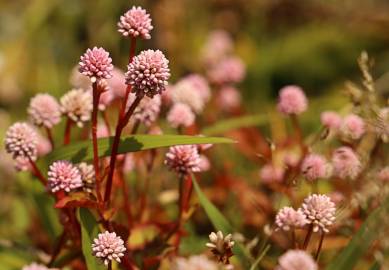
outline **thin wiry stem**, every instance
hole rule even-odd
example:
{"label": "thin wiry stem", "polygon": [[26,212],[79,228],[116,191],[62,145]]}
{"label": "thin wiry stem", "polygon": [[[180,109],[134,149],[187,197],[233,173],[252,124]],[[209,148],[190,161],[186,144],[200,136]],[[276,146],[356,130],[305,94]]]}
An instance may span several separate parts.
{"label": "thin wiry stem", "polygon": [[100,96],[100,89],[98,89],[97,81],[92,84],[93,90],[93,101],[92,122],[92,131],[93,153],[93,162],[95,174],[96,184],[96,190],[97,198],[99,202],[102,200],[100,192],[100,185],[99,164],[98,148],[97,141],[97,123],[98,107]]}
{"label": "thin wiry stem", "polygon": [[320,234],[320,239],[318,248],[315,256],[315,260],[318,261],[319,257],[322,247],[324,239],[325,234],[322,230]]}

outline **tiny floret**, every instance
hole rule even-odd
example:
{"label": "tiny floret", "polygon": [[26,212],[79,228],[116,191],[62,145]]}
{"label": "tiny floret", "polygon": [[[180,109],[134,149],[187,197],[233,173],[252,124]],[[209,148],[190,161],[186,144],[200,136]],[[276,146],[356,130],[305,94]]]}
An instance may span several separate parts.
{"label": "tiny floret", "polygon": [[68,92],[60,99],[61,109],[62,113],[66,115],[73,121],[77,124],[78,127],[83,127],[84,123],[90,120],[93,107],[93,102],[91,93],[82,89],[73,89]]}
{"label": "tiny floret", "polygon": [[99,79],[110,79],[112,76],[112,72],[113,68],[112,61],[107,51],[100,47],[101,48],[93,47],[95,48],[89,49],[80,57],[79,68],[80,73],[90,78],[92,82],[96,82]]}
{"label": "tiny floret", "polygon": [[308,154],[304,159],[302,163],[301,168],[302,173],[307,180],[312,181],[316,180],[319,178],[324,178],[329,176],[329,172],[330,170],[329,165],[324,157],[320,155],[314,154]]}
{"label": "tiny floret", "polygon": [[71,163],[67,161],[56,161],[49,167],[48,176],[48,183],[49,187],[53,193],[63,190],[63,191],[68,192],[83,186],[83,183],[80,171],[78,168]]}
{"label": "tiny floret", "polygon": [[320,119],[323,126],[329,129],[331,129],[337,131],[340,127],[342,123],[342,119],[340,115],[338,113],[331,111],[326,111],[322,113],[321,114]]}
{"label": "tiny floret", "polygon": [[276,220],[275,221],[277,228],[277,230],[282,229],[280,230],[288,231],[292,229],[304,227],[308,222],[305,216],[302,212],[301,210],[296,210],[291,207],[285,207],[281,209],[280,209],[276,216]]}
{"label": "tiny floret", "polygon": [[132,38],[140,37],[144,39],[151,39],[150,31],[154,28],[151,23],[152,21],[149,14],[145,10],[140,7],[133,7],[128,10],[125,14],[120,17],[120,21],[118,23],[118,31],[125,37],[134,37]]}
{"label": "tiny floret", "polygon": [[8,153],[12,154],[13,158],[15,159],[19,157],[22,158],[29,158],[34,161],[37,157],[37,148],[38,140],[37,135],[35,131],[31,126],[26,123],[18,122],[9,127],[6,133],[4,143],[5,141],[5,148]]}
{"label": "tiny floret", "polygon": [[327,233],[329,232],[328,227],[332,225],[335,219],[335,214],[336,210],[335,205],[328,196],[319,194],[314,194],[304,199],[304,202],[300,210],[304,213],[307,219],[307,224],[312,224],[314,232],[323,231],[321,232]]}
{"label": "tiny floret", "polygon": [[319,270],[318,266],[310,254],[302,250],[289,250],[281,256],[278,260],[279,264],[276,270]]}
{"label": "tiny floret", "polygon": [[190,81],[186,79],[183,79],[179,81],[173,86],[171,93],[172,101],[175,103],[182,103],[188,105],[194,112],[199,113],[203,111],[205,103],[199,91],[197,91],[195,87]]}
{"label": "tiny floret", "polygon": [[201,162],[197,147],[194,145],[178,145],[170,147],[168,152],[165,158],[165,163],[169,168],[177,173],[182,176],[186,175],[191,172],[199,172],[200,168],[199,166]]}
{"label": "tiny floret", "polygon": [[189,106],[185,104],[181,103],[177,103],[173,105],[173,106],[170,110],[167,115],[167,119],[170,125],[175,128],[182,126],[185,127],[191,126],[194,123],[195,119],[195,114],[194,114]]}
{"label": "tiny floret", "polygon": [[353,114],[349,114],[351,115],[346,116],[343,121],[340,130],[343,136],[356,140],[361,138],[364,134],[366,130],[365,123],[363,119],[357,115]]}
{"label": "tiny floret", "polygon": [[362,165],[360,160],[357,154],[349,147],[344,146],[339,148],[334,151],[332,158],[332,163],[333,171],[334,175],[342,179],[350,178],[351,179],[355,179],[359,175],[362,170]]}
{"label": "tiny floret", "polygon": [[60,106],[56,99],[52,96],[48,94],[38,94],[32,98],[29,105],[28,109],[28,113],[33,124],[37,126],[42,126],[47,128],[51,128],[60,122],[61,116]]}
{"label": "tiny floret", "polygon": [[114,232],[111,233],[107,231],[103,232],[105,233],[100,233],[94,240],[92,247],[93,255],[99,258],[103,261],[105,265],[108,265],[110,261],[114,260],[120,263],[126,249],[124,245],[124,241]]}
{"label": "tiny floret", "polygon": [[154,96],[162,93],[165,89],[168,83],[167,81],[170,77],[170,70],[168,66],[169,62],[164,55],[160,50],[145,50],[147,51],[142,51],[139,55],[135,56],[132,61],[128,66],[128,70],[126,74],[126,84],[132,86],[132,91],[138,96],[142,96],[146,95],[152,98]]}
{"label": "tiny floret", "polygon": [[227,264],[229,263],[229,258],[233,255],[232,251],[232,247],[233,247],[235,243],[232,239],[232,235],[230,234],[229,234],[224,237],[222,232],[218,231],[217,233],[213,232],[209,235],[209,240],[211,241],[206,244],[206,245],[216,257],[217,257],[219,261],[224,263]]}
{"label": "tiny floret", "polygon": [[297,115],[302,113],[306,111],[308,106],[308,101],[303,90],[299,86],[289,85],[291,86],[286,86],[281,89],[280,91],[278,103],[277,107],[280,112],[286,115],[293,115],[291,114]]}

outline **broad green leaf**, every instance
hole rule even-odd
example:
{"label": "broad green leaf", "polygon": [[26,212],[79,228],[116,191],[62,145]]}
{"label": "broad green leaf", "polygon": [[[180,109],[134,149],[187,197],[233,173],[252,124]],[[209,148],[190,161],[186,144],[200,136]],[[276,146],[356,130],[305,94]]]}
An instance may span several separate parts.
{"label": "broad green leaf", "polygon": [[236,129],[264,124],[268,120],[266,116],[267,115],[262,114],[260,115],[252,115],[240,117],[229,119],[223,121],[219,121],[215,124],[202,130],[201,134],[208,135],[208,136],[213,135],[222,134],[225,132]]}
{"label": "broad green leaf", "polygon": [[80,208],[78,212],[78,218],[80,222],[81,227],[82,241],[82,250],[86,263],[88,270],[95,270],[104,269],[103,265],[92,255],[92,248],[91,246],[95,237],[96,237],[99,231],[97,222],[92,214],[88,209],[84,208]]}
{"label": "broad green leaf", "polygon": [[[218,230],[222,231],[224,233],[234,233],[235,231],[233,227],[223,215],[215,206],[211,201],[209,201],[205,194],[201,190],[196,180],[194,175],[192,173],[192,180],[194,188],[200,203],[214,227]],[[233,248],[233,252],[239,259],[242,264],[247,268],[250,266],[251,258],[248,251],[240,244],[236,243]]]}
{"label": "broad green leaf", "polygon": [[[118,152],[120,154],[145,150],[156,148],[167,147],[175,145],[194,144],[207,144],[232,143],[235,142],[228,138],[212,137],[190,136],[185,135],[134,135],[121,138]],[[86,160],[93,160],[93,150],[92,141],[86,141],[75,143],[56,149],[45,158],[45,164],[50,164],[57,160],[69,160],[76,163]],[[99,156],[102,157],[109,156],[111,151],[113,141],[113,137],[103,138],[98,140]]]}
{"label": "broad green leaf", "polygon": [[330,264],[325,270],[352,270],[368,251],[372,244],[378,237],[381,232],[382,234],[382,227],[389,212],[389,196],[380,207],[376,209],[371,213],[351,240],[350,242]]}

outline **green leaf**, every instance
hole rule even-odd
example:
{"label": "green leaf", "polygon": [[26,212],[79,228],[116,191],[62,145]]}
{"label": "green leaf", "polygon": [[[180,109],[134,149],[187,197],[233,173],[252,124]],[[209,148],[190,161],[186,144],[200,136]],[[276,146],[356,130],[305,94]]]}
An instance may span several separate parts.
{"label": "green leaf", "polygon": [[[185,135],[135,135],[121,138],[118,154],[121,154],[130,152],[134,152],[156,148],[173,146],[173,145],[196,144],[207,144],[232,143],[235,142],[228,138],[212,137],[190,136]],[[57,160],[69,160],[75,163],[85,160],[93,160],[93,148],[92,143],[89,139],[88,141],[78,142],[56,149],[44,159],[45,164],[50,164]],[[110,155],[113,141],[113,137],[103,138],[98,140],[99,156],[104,157]]]}
{"label": "green leaf", "polygon": [[267,245],[263,250],[262,252],[250,268],[250,270],[254,270],[258,268],[260,262],[267,253],[270,248],[270,245]]}
{"label": "green leaf", "polygon": [[[214,227],[218,230],[222,231],[224,233],[234,233],[235,231],[231,224],[228,221],[212,202],[208,200],[208,199],[202,191],[197,182],[194,175],[192,173],[192,180],[194,187],[194,189],[198,197],[200,203]],[[250,255],[248,251],[239,243],[235,243],[233,250],[234,254],[239,258],[240,262],[244,265],[247,270],[252,260]]]}
{"label": "green leaf", "polygon": [[327,266],[326,270],[350,270],[354,268],[358,262],[368,251],[373,242],[377,239],[380,233],[382,233],[383,224],[385,224],[385,218],[389,212],[389,197],[387,197],[382,205],[371,213],[362,225],[358,231],[349,243],[333,261]]}
{"label": "green leaf", "polygon": [[266,116],[267,115],[262,114],[260,115],[252,115],[240,117],[229,119],[223,121],[219,121],[215,124],[202,130],[201,133],[202,134],[210,136],[211,135],[223,134],[225,132],[236,129],[264,124],[268,120]]}
{"label": "green leaf", "polygon": [[92,247],[93,239],[97,236],[99,231],[97,222],[92,214],[88,209],[84,208],[80,208],[78,212],[78,218],[80,222],[81,227],[82,241],[82,250],[86,263],[88,270],[95,270],[104,269],[103,265],[92,255]]}

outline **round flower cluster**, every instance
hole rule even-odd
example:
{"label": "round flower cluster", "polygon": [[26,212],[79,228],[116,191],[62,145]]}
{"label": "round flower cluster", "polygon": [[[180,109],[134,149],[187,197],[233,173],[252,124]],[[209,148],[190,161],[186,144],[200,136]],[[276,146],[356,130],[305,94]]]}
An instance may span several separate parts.
{"label": "round flower cluster", "polygon": [[309,154],[309,155],[305,157],[302,163],[301,168],[302,173],[307,180],[311,181],[315,180],[319,178],[324,178],[328,176],[329,174],[329,165],[324,157],[320,155],[314,154]]}
{"label": "round flower cluster", "polygon": [[48,176],[48,183],[49,187],[53,193],[63,190],[63,191],[68,192],[83,186],[83,183],[80,171],[78,168],[71,163],[67,161],[56,161],[49,167]]}
{"label": "round flower cluster", "polygon": [[132,92],[136,93],[136,95],[143,97],[145,94],[151,98],[156,95],[160,94],[164,91],[170,77],[170,70],[168,66],[169,62],[164,55],[160,50],[145,50],[147,51],[142,51],[139,55],[135,56],[132,61],[128,66],[128,70],[126,74],[126,84],[132,86]]}
{"label": "round flower cluster", "polygon": [[288,86],[286,86],[281,89],[279,94],[279,98],[277,107],[280,112],[286,115],[293,115],[291,114],[297,115],[302,113],[306,111],[308,106],[308,101],[303,91],[300,87],[292,85]]}
{"label": "round flower cluster", "polygon": [[54,97],[48,94],[38,94],[31,99],[28,109],[28,113],[33,123],[38,126],[42,126],[47,128],[51,128],[60,122],[61,116],[60,106],[57,101]]}
{"label": "round flower cluster", "polygon": [[224,237],[222,232],[218,231],[217,233],[213,232],[209,235],[209,240],[211,241],[205,245],[209,248],[210,248],[212,253],[217,257],[219,261],[227,264],[229,263],[229,259],[232,255],[232,250],[231,250],[235,243],[232,239],[232,235],[230,234],[229,234]]}
{"label": "round flower cluster", "polygon": [[95,173],[93,165],[90,165],[85,162],[83,162],[77,165],[79,170],[83,184],[83,188],[86,192],[91,193],[93,192],[93,190],[95,183]]}
{"label": "round flower cluster", "polygon": [[172,127],[176,128],[181,126],[186,127],[190,126],[194,123],[195,119],[195,114],[194,114],[189,106],[183,103],[175,103],[170,110],[167,115],[167,120]]}
{"label": "round flower cluster", "polygon": [[109,56],[109,53],[102,48],[93,47],[95,48],[89,49],[80,57],[79,68],[80,73],[90,78],[92,82],[96,82],[99,79],[108,79],[112,77],[112,71],[113,69],[112,60]]}
{"label": "round flower cluster", "polygon": [[[161,104],[161,97],[159,96],[155,96],[152,98],[146,97],[142,99],[138,106],[136,108],[134,112],[133,117],[134,119],[139,121],[145,125],[149,127],[153,123],[155,122],[160,112]],[[127,106],[130,106],[132,102],[129,102]],[[133,100],[131,99],[128,100],[131,101]]]}
{"label": "round flower cluster", "polygon": [[199,91],[197,91],[194,84],[188,80],[184,79],[183,79],[179,81],[173,86],[173,88],[171,94],[172,99],[173,103],[182,103],[188,105],[193,111],[197,113],[201,113],[204,109],[205,101],[202,97]]}
{"label": "round flower cluster", "polygon": [[338,113],[331,111],[326,111],[322,113],[321,114],[320,118],[323,126],[329,129],[336,131],[339,129],[342,123],[342,119]]}
{"label": "round flower cluster", "polygon": [[302,250],[289,250],[278,259],[279,264],[276,270],[319,270],[318,266],[314,260],[311,255],[310,255],[306,252]]}
{"label": "round flower cluster", "polygon": [[334,175],[342,179],[351,178],[349,179],[354,179],[358,176],[362,169],[362,165],[360,160],[356,153],[349,147],[344,146],[339,148],[335,150],[332,157],[332,161],[333,171]]}
{"label": "round flower cluster", "polygon": [[230,86],[226,86],[222,88],[221,88],[218,94],[217,98],[217,102],[219,106],[223,111],[228,111],[226,112],[232,111],[240,106],[241,102],[241,95],[239,91],[234,87]]}
{"label": "round flower cluster", "polygon": [[277,167],[272,164],[267,164],[263,166],[260,171],[260,176],[261,180],[265,183],[278,183],[282,182],[284,175],[284,170],[281,168]]}
{"label": "round flower cluster", "polygon": [[150,39],[151,37],[150,32],[153,28],[151,21],[150,15],[145,10],[140,7],[133,7],[128,10],[125,14],[121,16],[118,25],[118,30],[125,38],[130,36],[134,38],[139,37],[146,39]]}
{"label": "round flower cluster", "polygon": [[308,222],[306,217],[302,212],[300,209],[296,210],[291,207],[285,207],[281,209],[280,209],[276,216],[276,218],[275,222],[277,226],[277,230],[280,229],[285,230],[283,231],[288,231],[295,228],[301,228],[305,226]]}
{"label": "round flower cluster", "polygon": [[165,164],[172,170],[176,172],[181,176],[186,175],[191,172],[199,172],[200,168],[199,166],[201,161],[200,156],[198,152],[198,148],[194,145],[178,145],[170,147],[168,152],[165,158]]}
{"label": "round flower cluster", "polygon": [[26,123],[18,122],[9,127],[5,135],[5,148],[8,153],[12,154],[14,159],[19,158],[35,160],[37,157],[37,146],[38,142],[37,139],[37,135],[35,131],[31,126]]}
{"label": "round flower cluster", "polygon": [[120,263],[126,249],[124,245],[124,241],[114,232],[111,233],[107,231],[103,232],[105,233],[100,233],[94,240],[92,247],[93,255],[103,260],[104,264],[107,265],[114,260]]}
{"label": "round flower cluster", "polygon": [[344,118],[340,129],[342,135],[348,138],[350,138],[356,140],[361,138],[365,132],[366,130],[365,123],[363,119],[357,115],[353,114],[350,114]]}
{"label": "round flower cluster", "polygon": [[244,79],[246,72],[244,64],[240,58],[231,56],[232,57],[227,57],[222,60],[208,71],[208,76],[211,82],[222,85],[223,84],[239,83]]}
{"label": "round flower cluster", "polygon": [[80,127],[83,127],[84,123],[90,120],[93,107],[93,100],[92,95],[88,92],[81,89],[73,89],[68,92],[60,99],[61,109],[62,113],[66,115]]}

